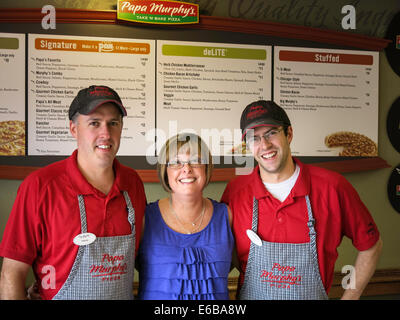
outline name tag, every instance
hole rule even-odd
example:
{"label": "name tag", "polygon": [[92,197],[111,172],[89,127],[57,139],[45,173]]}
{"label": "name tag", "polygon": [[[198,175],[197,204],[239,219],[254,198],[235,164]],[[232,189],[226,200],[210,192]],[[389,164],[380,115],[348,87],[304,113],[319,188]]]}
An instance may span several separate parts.
{"label": "name tag", "polygon": [[252,242],[256,245],[258,246],[262,246],[262,242],[258,235],[253,231],[249,229],[247,229],[246,232],[248,237],[251,241]]}
{"label": "name tag", "polygon": [[80,233],[82,234],[78,234],[75,238],[74,236],[73,242],[75,245],[82,246],[88,245],[92,243],[96,240],[96,235],[92,233]]}

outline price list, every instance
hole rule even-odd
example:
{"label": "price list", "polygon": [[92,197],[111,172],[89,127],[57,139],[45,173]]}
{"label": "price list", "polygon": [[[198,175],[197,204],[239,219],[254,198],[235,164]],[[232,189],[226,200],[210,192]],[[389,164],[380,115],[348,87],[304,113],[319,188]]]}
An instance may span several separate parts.
{"label": "price list", "polygon": [[377,156],[378,126],[378,69],[379,53],[364,51],[335,50],[308,48],[275,47],[274,68],[274,98],[287,112],[291,120],[295,132],[292,147],[293,154],[304,156]]}
{"label": "price list", "polygon": [[258,100],[271,98],[271,46],[237,45],[215,43],[157,41],[157,124],[158,136],[167,138],[178,132],[189,131],[199,134],[209,146],[213,155],[219,156],[238,153],[242,154],[241,139],[241,133],[239,127],[240,115],[245,106],[251,102]]}
{"label": "price list", "polygon": [[117,91],[127,111],[128,116],[124,118],[124,124],[119,155],[143,155],[153,145],[145,139],[146,130],[154,128],[154,92],[155,88],[154,69],[154,41],[129,39],[108,38],[34,35],[29,34],[28,83],[29,110],[28,117],[28,149],[30,155],[69,155],[76,147],[76,142],[69,132],[68,108],[79,90],[90,85],[106,85]]}

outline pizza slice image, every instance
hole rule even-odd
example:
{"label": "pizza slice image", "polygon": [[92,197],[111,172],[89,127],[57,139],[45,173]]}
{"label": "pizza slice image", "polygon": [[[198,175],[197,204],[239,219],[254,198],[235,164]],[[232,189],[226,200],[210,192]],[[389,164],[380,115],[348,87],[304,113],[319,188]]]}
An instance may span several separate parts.
{"label": "pizza slice image", "polygon": [[343,147],[343,150],[339,154],[339,156],[358,156],[371,157],[378,156],[378,148],[376,143],[366,136],[358,133],[344,131],[342,132],[337,132],[327,136],[325,139],[325,143],[327,147],[331,148],[338,147]]}
{"label": "pizza slice image", "polygon": [[0,156],[21,156],[25,155],[25,121],[12,120],[8,121],[0,121]]}

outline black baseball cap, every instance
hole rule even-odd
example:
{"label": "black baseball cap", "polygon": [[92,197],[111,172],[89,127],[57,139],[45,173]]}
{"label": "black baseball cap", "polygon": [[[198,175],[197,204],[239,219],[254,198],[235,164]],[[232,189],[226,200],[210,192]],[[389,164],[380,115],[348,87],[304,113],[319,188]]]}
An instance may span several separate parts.
{"label": "black baseball cap", "polygon": [[242,131],[242,140],[243,140],[248,130],[253,129],[260,126],[271,126],[275,127],[282,126],[290,126],[291,123],[284,109],[272,101],[259,100],[250,104],[246,107],[242,113],[240,122],[240,126]]}
{"label": "black baseball cap", "polygon": [[126,110],[122,103],[120,98],[116,91],[106,86],[102,86],[92,85],[87,88],[81,89],[76,96],[72,102],[69,109],[69,117],[70,121],[77,112],[80,114],[87,115],[93,112],[100,106],[106,103],[112,103],[116,105],[123,116],[126,116],[127,114]]}

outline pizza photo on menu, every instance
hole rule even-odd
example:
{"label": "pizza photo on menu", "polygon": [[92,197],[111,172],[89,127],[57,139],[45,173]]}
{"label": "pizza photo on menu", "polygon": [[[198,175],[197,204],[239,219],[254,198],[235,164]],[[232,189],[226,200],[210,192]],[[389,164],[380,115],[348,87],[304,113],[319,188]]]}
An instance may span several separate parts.
{"label": "pizza photo on menu", "polygon": [[20,156],[25,155],[25,121],[11,120],[7,121],[0,121],[0,156]]}
{"label": "pizza photo on menu", "polygon": [[370,157],[378,155],[378,151],[377,144],[365,135],[359,133],[343,131],[341,132],[337,132],[326,136],[325,141],[326,146],[330,148],[334,148],[339,147],[343,150],[339,152],[339,156],[361,156]]}

